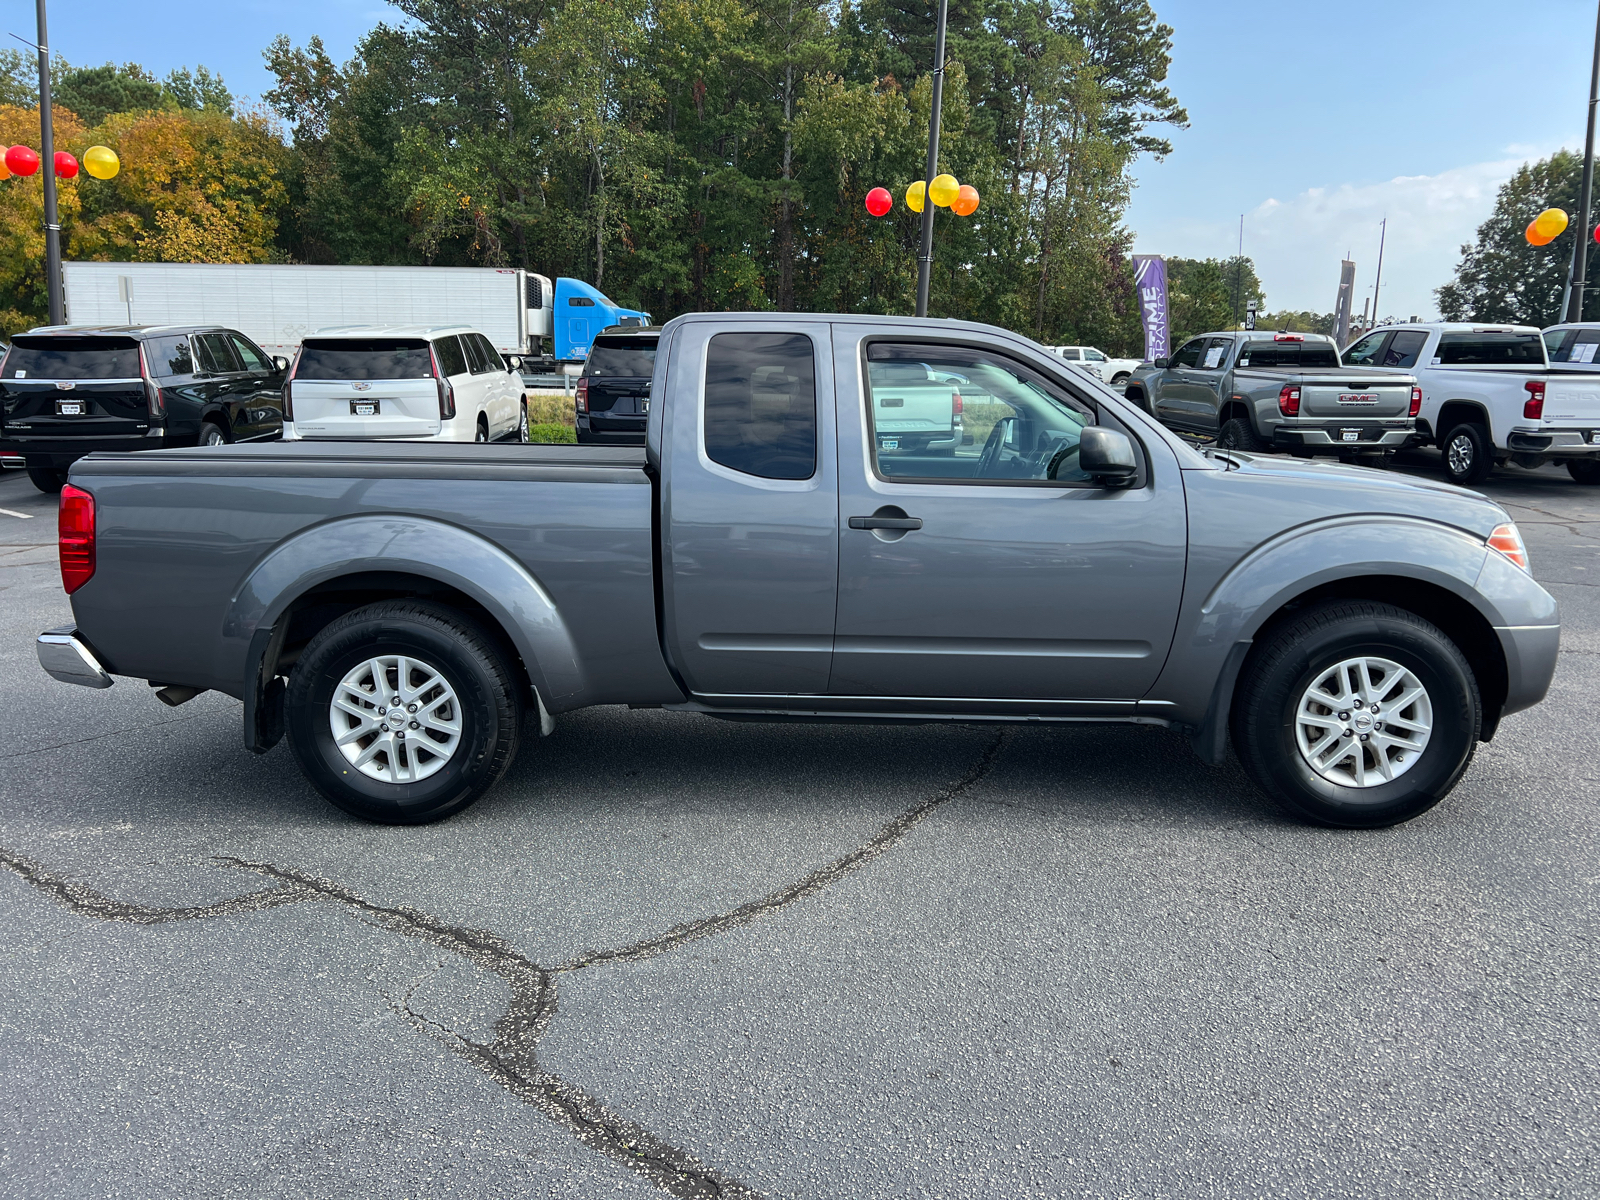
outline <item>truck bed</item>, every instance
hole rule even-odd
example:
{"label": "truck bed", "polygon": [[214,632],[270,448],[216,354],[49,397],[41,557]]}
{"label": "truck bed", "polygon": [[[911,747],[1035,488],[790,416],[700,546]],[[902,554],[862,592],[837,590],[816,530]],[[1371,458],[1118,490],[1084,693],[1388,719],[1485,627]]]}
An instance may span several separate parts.
{"label": "truck bed", "polygon": [[272,612],[251,609],[266,572],[279,583],[297,576],[296,539],[318,538],[317,553],[302,556],[322,570],[332,554],[342,571],[393,572],[393,562],[435,544],[441,572],[471,576],[473,555],[507,555],[555,604],[584,666],[570,693],[545,698],[552,711],[624,697],[638,702],[641,678],[660,680],[675,699],[656,637],[651,489],[642,448],[489,444],[328,442],[229,446],[90,456],[75,464],[70,481],[95,495],[97,526],[97,574],[72,597],[79,623],[116,650],[107,665],[115,673],[239,694],[251,638]]}

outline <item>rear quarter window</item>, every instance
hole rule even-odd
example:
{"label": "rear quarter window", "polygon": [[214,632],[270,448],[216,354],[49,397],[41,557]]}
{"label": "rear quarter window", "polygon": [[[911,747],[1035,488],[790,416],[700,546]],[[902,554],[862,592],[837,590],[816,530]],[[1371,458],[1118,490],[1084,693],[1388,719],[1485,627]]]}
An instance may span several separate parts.
{"label": "rear quarter window", "polygon": [[372,380],[429,378],[432,374],[432,364],[426,341],[419,339],[341,339],[315,340],[309,339],[303,343],[296,378],[317,380]]}
{"label": "rear quarter window", "polygon": [[13,344],[4,361],[3,377],[9,379],[80,380],[111,379],[137,379],[141,374],[138,347],[131,339],[119,341],[89,338],[56,338],[27,341],[19,338]]}

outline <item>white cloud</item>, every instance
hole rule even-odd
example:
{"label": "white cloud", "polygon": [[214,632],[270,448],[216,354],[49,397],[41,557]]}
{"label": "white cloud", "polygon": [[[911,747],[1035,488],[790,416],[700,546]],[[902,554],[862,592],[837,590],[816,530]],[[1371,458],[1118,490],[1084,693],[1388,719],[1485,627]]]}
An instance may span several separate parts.
{"label": "white cloud", "polygon": [[[1271,309],[1332,311],[1337,288],[1340,261],[1348,254],[1357,262],[1356,313],[1371,294],[1377,262],[1380,220],[1388,218],[1380,301],[1384,316],[1433,318],[1437,313],[1433,290],[1451,279],[1462,244],[1473,240],[1477,226],[1490,214],[1499,187],[1525,162],[1550,154],[1551,148],[1507,147],[1507,157],[1423,176],[1401,176],[1380,183],[1313,188],[1285,200],[1269,198],[1244,215],[1244,250],[1254,261]],[[1233,223],[1194,221],[1138,231],[1139,251],[1190,257],[1228,256],[1235,252],[1239,228]]]}

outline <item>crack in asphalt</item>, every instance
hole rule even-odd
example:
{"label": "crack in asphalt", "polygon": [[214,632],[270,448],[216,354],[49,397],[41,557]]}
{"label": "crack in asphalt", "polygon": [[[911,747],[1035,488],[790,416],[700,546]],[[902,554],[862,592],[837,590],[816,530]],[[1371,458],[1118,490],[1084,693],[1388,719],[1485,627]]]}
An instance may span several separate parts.
{"label": "crack in asphalt", "polygon": [[883,855],[929,815],[971,789],[991,771],[1009,736],[1000,730],[967,773],[893,819],[859,847],[758,900],[672,928],[664,934],[611,950],[592,950],[553,968],[540,967],[497,934],[455,925],[410,906],[380,906],[341,884],[281,866],[229,856],[214,856],[213,862],[273,879],[279,886],[201,906],[159,907],[115,900],[0,845],[0,864],[70,911],[96,919],[145,925],[228,916],[314,901],[333,902],[369,925],[447,951],[500,978],[510,989],[510,1001],[494,1023],[492,1040],[484,1044],[419,1013],[410,1004],[421,979],[389,1006],[415,1027],[483,1071],[513,1095],[563,1127],[587,1147],[626,1166],[662,1190],[682,1200],[760,1200],[762,1193],[607,1108],[603,1103],[540,1064],[536,1049],[557,1011],[557,975],[601,965],[641,961],[698,940],[749,924],[820,892]]}

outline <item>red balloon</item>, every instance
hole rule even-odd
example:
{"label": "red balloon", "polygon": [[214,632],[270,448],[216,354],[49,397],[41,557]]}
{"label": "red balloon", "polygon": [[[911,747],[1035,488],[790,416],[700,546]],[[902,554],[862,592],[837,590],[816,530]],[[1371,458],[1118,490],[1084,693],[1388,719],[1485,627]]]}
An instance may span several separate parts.
{"label": "red balloon", "polygon": [[4,158],[6,166],[13,174],[21,176],[31,176],[38,170],[41,162],[40,155],[29,147],[18,145],[10,147],[5,153]]}
{"label": "red balloon", "polygon": [[1597,243],[1600,243],[1600,226],[1597,226],[1594,232],[1594,238]]}
{"label": "red balloon", "polygon": [[875,217],[882,217],[888,214],[892,208],[893,200],[891,193],[887,189],[880,187],[876,187],[869,191],[865,199],[865,204],[868,212]]}
{"label": "red balloon", "polygon": [[79,163],[73,155],[64,151],[57,151],[54,156],[54,168],[57,176],[63,178],[74,178],[79,172]]}

